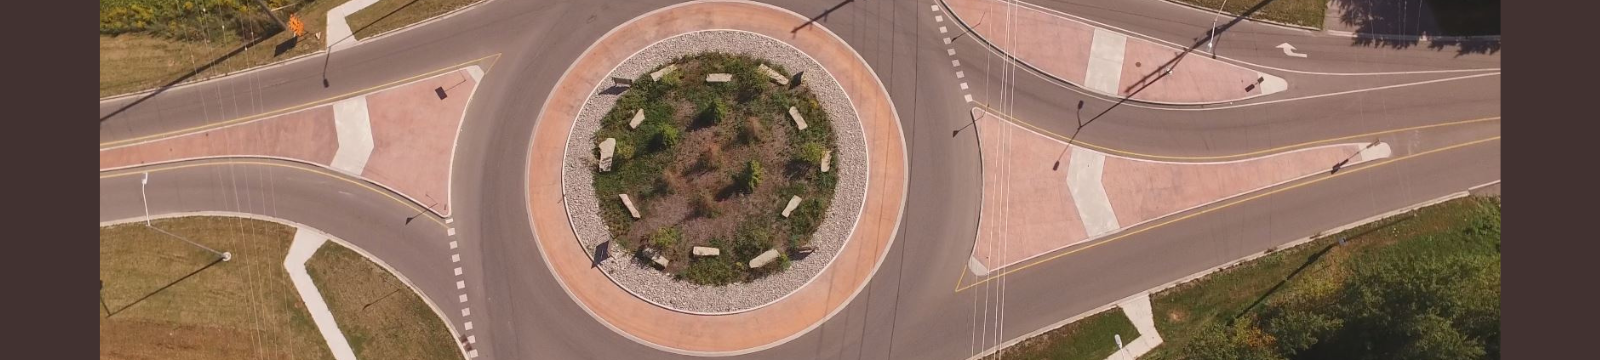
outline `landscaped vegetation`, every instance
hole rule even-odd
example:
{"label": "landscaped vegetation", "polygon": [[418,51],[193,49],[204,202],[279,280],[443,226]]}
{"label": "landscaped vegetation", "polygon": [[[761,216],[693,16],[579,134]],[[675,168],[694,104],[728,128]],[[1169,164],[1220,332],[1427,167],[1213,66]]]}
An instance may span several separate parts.
{"label": "landscaped vegetation", "polygon": [[1031,360],[1103,360],[1118,350],[1115,340],[1118,335],[1125,345],[1141,336],[1121,308],[1113,308],[1107,311],[1095,314],[1020,342],[1012,346],[1000,350],[983,359],[988,360],[1008,359]]}
{"label": "landscaped vegetation", "polygon": [[330,241],[322,245],[305,265],[308,274],[316,284],[334,318],[358,359],[458,359],[462,356],[444,322],[420,296],[390,272],[355,251]]}
{"label": "landscaped vegetation", "polygon": [[1233,268],[1155,295],[1152,300],[1156,324],[1166,342],[1144,359],[1500,359],[1500,209],[1498,198],[1474,198],[1451,201],[1340,233]]}
{"label": "landscaped vegetation", "polygon": [[[638,253],[645,264],[658,254],[670,263],[662,269],[692,283],[718,285],[751,280],[786,268],[791,257],[803,254],[832,199],[838,172],[821,172],[822,155],[836,146],[829,118],[805,85],[783,86],[757,69],[764,63],[786,79],[791,75],[778,65],[741,55],[708,53],[674,59],[675,69],[656,82],[648,73],[639,77],[604,117],[594,139],[597,144],[610,137],[617,140],[611,171],[597,171],[593,181],[603,217],[619,247]],[[752,269],[749,261],[770,250],[777,250],[779,257],[767,265]],[[617,195],[628,194],[642,216],[634,220]],[[690,253],[695,246],[718,248],[718,256],[694,256]],[[780,215],[794,195],[804,199],[788,218]],[[788,114],[794,106],[809,126],[800,131]],[[732,74],[731,82],[708,83],[707,74]],[[646,117],[636,130],[628,125],[640,108]]]}

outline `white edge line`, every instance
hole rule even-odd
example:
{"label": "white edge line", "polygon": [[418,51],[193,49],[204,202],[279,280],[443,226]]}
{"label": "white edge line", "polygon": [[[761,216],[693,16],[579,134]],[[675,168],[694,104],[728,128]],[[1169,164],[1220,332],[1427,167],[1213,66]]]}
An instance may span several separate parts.
{"label": "white edge line", "polygon": [[[382,189],[406,199],[421,208],[441,217],[446,217],[450,216],[450,211],[441,212],[427,207],[417,199],[386,184],[365,177],[348,174],[333,168],[329,165],[324,165],[300,159],[276,156],[258,155],[218,155],[168,160],[103,169],[99,171],[102,175],[101,179],[124,176],[125,174],[116,174],[111,176],[102,176],[106,173],[131,170],[136,168],[153,167],[188,162],[199,162],[242,159],[276,160],[297,164],[308,165],[312,168],[304,169],[330,175],[349,178],[377,186]],[[147,169],[146,172],[171,170],[175,168],[161,168],[159,169]],[[205,166],[224,165],[226,164],[205,164]],[[133,174],[133,171],[126,174]]]}
{"label": "white edge line", "polygon": [[[452,326],[453,324],[441,309],[413,283],[405,276],[382,260],[363,249],[320,229],[286,219],[256,214],[224,211],[199,211],[134,217],[125,219],[99,222],[99,226],[104,227],[151,220],[200,216],[233,217],[272,222],[302,229],[310,229],[336,243],[356,252],[374,263],[379,265],[411,289],[413,293],[423,300],[445,325],[452,335],[450,342],[454,343],[462,335]],[[468,358],[464,347],[456,346],[464,359]]]}

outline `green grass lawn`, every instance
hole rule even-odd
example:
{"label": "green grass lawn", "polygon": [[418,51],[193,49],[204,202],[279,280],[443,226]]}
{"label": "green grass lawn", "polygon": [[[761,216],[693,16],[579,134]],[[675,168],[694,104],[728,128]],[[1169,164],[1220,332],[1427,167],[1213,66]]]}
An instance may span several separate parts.
{"label": "green grass lawn", "polygon": [[[1275,21],[1280,22],[1317,28],[1322,28],[1328,0],[1170,0],[1198,6],[1203,9],[1209,9],[1213,11],[1225,3],[1224,12],[1236,16],[1252,9],[1264,2],[1268,4],[1249,15],[1249,18]],[[1225,15],[1218,20],[1219,25],[1233,20]]]}
{"label": "green grass lawn", "polygon": [[361,10],[349,15],[346,19],[356,38],[364,40],[369,37],[425,20],[484,0],[380,0],[375,3]]}
{"label": "green grass lawn", "polygon": [[[1243,328],[1245,341],[1279,345],[1291,339],[1263,335],[1256,327],[1267,328],[1271,325],[1256,325],[1295,311],[1334,308],[1349,302],[1348,290],[1360,275],[1385,266],[1403,266],[1430,257],[1453,259],[1492,256],[1494,264],[1498,264],[1498,202],[1473,197],[1451,201],[1355,228],[1260,258],[1153,295],[1152,302],[1156,325],[1166,341],[1143,359],[1185,359],[1192,341],[1217,341],[1208,335],[1220,328]],[[1490,220],[1485,214],[1489,206],[1494,207],[1492,244],[1488,236],[1464,235],[1485,227]],[[1330,329],[1332,335],[1323,336],[1323,342],[1354,336]],[[1494,294],[1498,294],[1498,276],[1495,276]],[[1340,237],[1347,239],[1345,245],[1337,245]]]}
{"label": "green grass lawn", "polygon": [[209,360],[214,359],[333,359],[282,266],[294,232],[292,227],[257,220],[217,217],[191,217],[153,221],[156,227],[220,251],[232,252],[232,261],[217,262],[217,255],[145,226],[143,222],[101,228],[99,263],[103,303],[100,312],[99,350],[101,359]]}
{"label": "green grass lawn", "polygon": [[1020,342],[997,353],[984,358],[985,360],[1008,359],[1094,360],[1101,360],[1117,351],[1114,336],[1120,334],[1124,344],[1128,344],[1140,336],[1121,308],[1112,308]]}
{"label": "green grass lawn", "polygon": [[306,263],[308,272],[318,287],[358,359],[459,359],[461,355],[444,322],[416,293],[385,269],[354,251],[332,242],[327,242]]}

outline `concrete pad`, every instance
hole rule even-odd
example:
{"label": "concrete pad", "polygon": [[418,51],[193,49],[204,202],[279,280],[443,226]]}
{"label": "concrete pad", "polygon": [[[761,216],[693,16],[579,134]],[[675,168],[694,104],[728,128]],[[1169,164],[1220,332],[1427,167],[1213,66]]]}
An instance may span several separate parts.
{"label": "concrete pad", "polygon": [[645,115],[643,109],[638,109],[630,121],[629,124],[630,129],[636,129],[645,119]]}
{"label": "concrete pad", "polygon": [[706,82],[717,83],[728,82],[732,80],[732,74],[724,73],[713,73],[706,76]]}
{"label": "concrete pad", "polygon": [[801,114],[798,112],[796,107],[790,106],[788,113],[793,121],[796,125],[798,130],[805,130],[808,126]]}
{"label": "concrete pad", "polygon": [[1362,162],[1385,158],[1392,156],[1392,151],[1390,145],[1387,143],[1375,143],[1375,145],[1362,149],[1355,160],[1357,162]]}
{"label": "concrete pad", "polygon": [[969,269],[974,275],[979,276],[988,276],[989,271],[983,263],[975,258],[969,257],[968,265]]}
{"label": "concrete pad", "polygon": [[774,260],[778,258],[779,254],[775,249],[770,249],[765,252],[752,259],[749,263],[749,268],[760,268],[770,263]]}
{"label": "concrete pad", "polygon": [[326,31],[328,36],[325,42],[330,52],[344,49],[355,46],[358,42],[346,20],[347,16],[376,3],[379,0],[350,0],[326,12]]}
{"label": "concrete pad", "polygon": [[762,64],[758,66],[758,70],[764,74],[769,77],[775,82],[781,85],[787,86],[789,83],[789,79],[768,66]]}
{"label": "concrete pad", "polygon": [[[983,186],[978,232],[973,255],[986,269],[993,271],[1083,240],[1088,237],[1068,184],[1067,171],[1051,169],[1066,144],[1019,127],[996,116],[981,116],[976,120],[981,150]],[[1061,159],[1063,167],[1071,169],[1071,157]]]}
{"label": "concrete pad", "polygon": [[1262,80],[1259,85],[1260,89],[1260,94],[1265,95],[1285,91],[1288,87],[1287,82],[1283,78],[1264,73],[1258,73],[1258,75]]}
{"label": "concrete pad", "polygon": [[641,218],[640,214],[636,208],[627,194],[619,194],[620,199],[622,201],[632,217],[635,219]]}
{"label": "concrete pad", "polygon": [[309,229],[297,227],[293,241],[284,262],[284,266],[298,294],[336,360],[357,360],[346,338],[339,329],[336,321],[315,283],[306,270],[305,264],[328,239]]}
{"label": "concrete pad", "polygon": [[1087,236],[1091,238],[1112,232],[1121,228],[1102,184],[1102,174],[1105,155],[1096,151],[1075,147],[1070,150],[1071,158],[1068,169],[1068,185],[1077,210],[1082,218]]}
{"label": "concrete pad", "polygon": [[790,217],[791,213],[799,206],[801,202],[801,198],[797,196],[792,196],[788,202],[785,208],[782,212],[782,216],[786,218]]}
{"label": "concrete pad", "polygon": [[720,255],[720,248],[696,246],[692,248],[692,255],[699,257],[715,257]]}
{"label": "concrete pad", "polygon": [[1094,28],[1093,33],[1093,39],[1083,87],[1107,94],[1116,95],[1122,72],[1125,47],[1128,40],[1126,35],[1098,28]]}
{"label": "concrete pad", "polygon": [[335,119],[335,125],[339,146],[331,165],[335,169],[353,175],[361,175],[372,153],[374,146],[373,134],[369,117],[367,101],[365,96],[358,96],[352,98],[339,101],[333,104]]}
{"label": "concrete pad", "polygon": [[671,73],[677,69],[676,64],[670,64],[650,74],[653,81],[659,81],[665,76]]}
{"label": "concrete pad", "polygon": [[1139,334],[1138,338],[1126,344],[1123,350],[1107,357],[1108,360],[1133,360],[1147,353],[1164,342],[1154,324],[1150,301],[1147,292],[1126,300],[1117,304],[1132,323]]}
{"label": "concrete pad", "polygon": [[597,146],[599,150],[599,168],[601,172],[610,171],[613,160],[614,152],[616,145],[616,140],[613,138],[607,138],[598,145]]}

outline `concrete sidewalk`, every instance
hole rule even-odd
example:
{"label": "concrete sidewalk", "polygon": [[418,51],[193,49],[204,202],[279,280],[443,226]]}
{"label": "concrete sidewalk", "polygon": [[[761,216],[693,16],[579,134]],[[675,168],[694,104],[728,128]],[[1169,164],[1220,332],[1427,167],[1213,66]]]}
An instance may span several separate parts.
{"label": "concrete sidewalk", "polygon": [[1151,103],[1179,105],[1211,104],[1243,100],[1286,90],[1288,85],[1283,79],[1196,54],[1183,55],[1183,50],[1091,25],[1050,12],[1029,4],[1016,5],[996,0],[943,0],[954,17],[988,43],[1028,65],[1057,79],[1107,96]]}
{"label": "concrete sidewalk", "polygon": [[[465,68],[377,91],[298,111],[238,124],[104,149],[100,151],[100,170],[104,171],[194,159],[236,157],[274,158],[313,164],[365,179],[396,192],[442,216],[451,214],[449,184],[455,144],[468,102],[474,93],[483,72],[476,64]],[[445,89],[446,98],[439,98],[437,89]]]}

